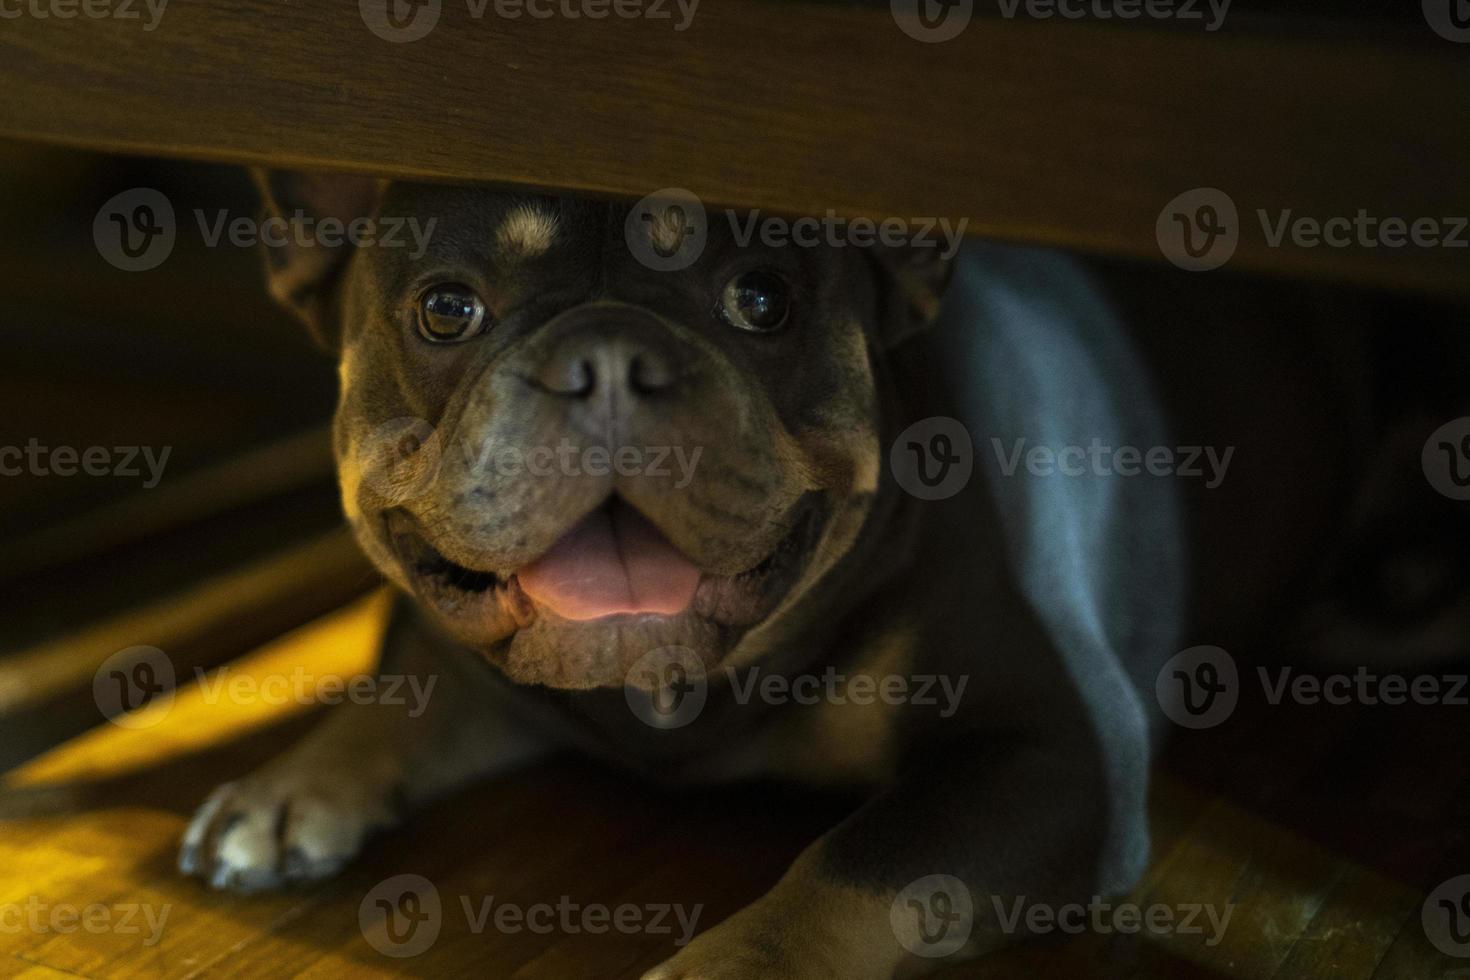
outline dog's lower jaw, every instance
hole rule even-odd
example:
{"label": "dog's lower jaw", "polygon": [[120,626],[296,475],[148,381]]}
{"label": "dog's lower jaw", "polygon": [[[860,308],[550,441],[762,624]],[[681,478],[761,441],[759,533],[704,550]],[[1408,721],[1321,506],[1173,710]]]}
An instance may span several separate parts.
{"label": "dog's lower jaw", "polygon": [[673,648],[691,653],[706,671],[714,669],[732,641],[724,629],[690,611],[674,616],[639,614],[579,622],[540,615],[505,641],[482,652],[513,682],[569,690],[585,690],[624,686],[642,658]]}
{"label": "dog's lower jaw", "polygon": [[381,525],[395,559],[395,570],[437,628],[455,642],[479,652],[514,682],[569,690],[620,687],[643,658],[674,647],[689,653],[707,669],[714,669],[749,630],[763,624],[798,590],[827,528],[830,504],[814,491],[791,510],[786,531],[769,554],[753,567],[734,575],[704,574],[687,609],[676,613],[626,613],[585,620],[568,619],[532,600],[521,586],[518,573],[480,572],[459,565],[444,556],[413,518],[399,510],[382,514]]}

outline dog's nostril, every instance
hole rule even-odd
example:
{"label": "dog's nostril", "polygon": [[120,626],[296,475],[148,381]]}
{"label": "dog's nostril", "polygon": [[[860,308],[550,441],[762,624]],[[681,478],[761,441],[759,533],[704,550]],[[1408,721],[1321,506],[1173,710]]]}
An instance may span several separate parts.
{"label": "dog's nostril", "polygon": [[592,361],[584,357],[572,357],[556,360],[537,372],[537,381],[543,389],[553,394],[576,398],[585,398],[592,394],[597,385],[597,371]]}
{"label": "dog's nostril", "polygon": [[570,366],[568,373],[566,393],[576,396],[583,397],[591,394],[597,385],[597,370],[590,359],[581,359],[576,361]]}
{"label": "dog's nostril", "polygon": [[560,352],[535,372],[534,383],[546,392],[569,399],[586,400],[600,393],[604,388],[619,389],[635,396],[648,396],[662,392],[674,386],[678,379],[678,372],[669,356],[649,346],[615,342],[608,344]]}
{"label": "dog's nostril", "polygon": [[650,351],[641,351],[631,356],[628,367],[628,383],[633,391],[640,394],[649,394],[669,388],[674,382],[674,371],[667,358],[656,352]]}

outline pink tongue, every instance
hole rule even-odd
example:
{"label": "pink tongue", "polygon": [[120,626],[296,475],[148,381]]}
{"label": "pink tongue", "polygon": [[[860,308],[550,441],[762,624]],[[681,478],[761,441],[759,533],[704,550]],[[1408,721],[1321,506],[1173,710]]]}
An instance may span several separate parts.
{"label": "pink tongue", "polygon": [[693,599],[702,571],[672,545],[643,515],[616,499],[610,507],[599,508],[560,538],[548,552],[518,572],[521,589],[535,602],[568,620],[587,620],[622,613],[677,614],[687,608]]}

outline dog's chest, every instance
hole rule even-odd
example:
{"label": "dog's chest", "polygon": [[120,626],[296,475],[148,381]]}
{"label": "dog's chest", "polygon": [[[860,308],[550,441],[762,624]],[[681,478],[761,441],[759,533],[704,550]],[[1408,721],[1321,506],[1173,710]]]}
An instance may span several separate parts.
{"label": "dog's chest", "polygon": [[893,628],[869,640],[843,668],[817,667],[794,674],[762,674],[757,667],[733,671],[727,678],[733,697],[768,709],[765,721],[752,735],[714,753],[687,776],[692,780],[711,782],[765,777],[822,787],[863,787],[881,785],[894,777],[897,769],[897,731],[905,699],[893,696],[897,684],[908,681],[916,636],[911,630]]}

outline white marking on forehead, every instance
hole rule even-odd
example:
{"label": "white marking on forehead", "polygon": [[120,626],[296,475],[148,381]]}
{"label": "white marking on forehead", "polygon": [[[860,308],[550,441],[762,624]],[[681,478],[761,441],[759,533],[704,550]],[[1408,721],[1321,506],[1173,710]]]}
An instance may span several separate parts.
{"label": "white marking on forehead", "polygon": [[543,254],[549,250],[555,239],[558,229],[558,220],[556,214],[541,205],[528,203],[516,206],[506,216],[495,234],[498,250],[503,257],[531,258]]}

